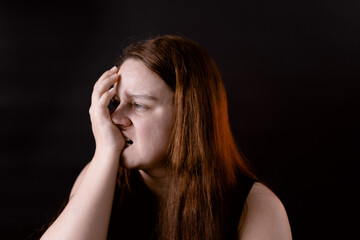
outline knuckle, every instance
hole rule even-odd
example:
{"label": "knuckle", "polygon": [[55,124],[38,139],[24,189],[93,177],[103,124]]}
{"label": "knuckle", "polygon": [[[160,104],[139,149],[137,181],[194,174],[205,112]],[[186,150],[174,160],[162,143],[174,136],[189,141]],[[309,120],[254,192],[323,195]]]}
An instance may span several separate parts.
{"label": "knuckle", "polygon": [[93,87],[93,92],[95,92],[97,88],[98,84],[95,84]]}
{"label": "knuckle", "polygon": [[94,116],[95,115],[95,111],[94,107],[90,107],[92,108],[89,108],[89,114],[90,116]]}
{"label": "knuckle", "polygon": [[104,90],[105,90],[106,86],[107,88],[108,82],[106,78],[105,81],[101,82],[100,84],[100,88]]}
{"label": "knuckle", "polygon": [[111,94],[111,93],[107,91],[108,92],[106,92],[102,95],[107,98],[112,95]]}
{"label": "knuckle", "polygon": [[105,71],[101,78],[103,80],[107,78],[108,78],[108,76],[112,73],[110,72],[112,71],[109,70]]}
{"label": "knuckle", "polygon": [[103,82],[98,82],[96,88],[97,89],[101,89],[102,85],[103,87]]}
{"label": "knuckle", "polygon": [[104,76],[105,78],[107,74],[108,76],[109,71],[108,70],[104,72],[99,79],[99,80],[104,78]]}

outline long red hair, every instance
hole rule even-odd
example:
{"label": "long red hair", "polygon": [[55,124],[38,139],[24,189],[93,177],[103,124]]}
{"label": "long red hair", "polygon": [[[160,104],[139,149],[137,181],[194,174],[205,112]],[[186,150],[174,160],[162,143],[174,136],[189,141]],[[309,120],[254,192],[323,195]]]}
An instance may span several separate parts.
{"label": "long red hair", "polygon": [[[239,151],[236,145],[229,126],[226,93],[219,70],[211,57],[200,45],[184,37],[169,35],[165,35],[146,40],[129,46],[124,52],[122,61],[131,58],[140,59],[152,71],[160,76],[174,91],[175,122],[169,148],[168,166],[169,172],[169,183],[166,201],[162,205],[159,215],[158,227],[160,239],[169,239],[173,240],[182,239],[221,239],[222,233],[222,217],[223,201],[227,193],[236,183],[236,176],[239,172],[252,178],[256,179],[243,155]],[[127,182],[128,170],[120,168],[119,173],[119,182],[123,187]]]}

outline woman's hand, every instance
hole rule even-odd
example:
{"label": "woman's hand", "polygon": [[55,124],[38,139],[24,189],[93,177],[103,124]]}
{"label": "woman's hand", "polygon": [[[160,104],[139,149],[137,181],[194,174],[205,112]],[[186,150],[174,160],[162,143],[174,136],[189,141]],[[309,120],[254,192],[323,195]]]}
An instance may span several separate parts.
{"label": "woman's hand", "polygon": [[118,69],[115,67],[104,73],[95,84],[92,95],[91,106],[89,111],[92,124],[92,128],[96,143],[96,150],[93,158],[77,179],[72,190],[69,202],[65,208],[56,220],[43,235],[41,240],[82,239],[91,240],[106,239],[113,200],[120,155],[125,143],[124,138],[119,128],[114,125],[111,119],[109,111],[107,107],[111,99],[115,94],[115,88],[109,89],[119,80]]}
{"label": "woman's hand", "polygon": [[95,138],[96,146],[96,152],[108,151],[112,151],[113,153],[120,154],[123,149],[125,145],[125,141],[123,136],[119,128],[113,124],[110,115],[108,108],[108,105],[113,96],[116,94],[115,88],[109,88],[113,85],[119,80],[118,69],[117,67],[113,67],[112,69],[105,72],[94,85],[91,102],[91,106],[89,110],[92,126],[92,130]]}

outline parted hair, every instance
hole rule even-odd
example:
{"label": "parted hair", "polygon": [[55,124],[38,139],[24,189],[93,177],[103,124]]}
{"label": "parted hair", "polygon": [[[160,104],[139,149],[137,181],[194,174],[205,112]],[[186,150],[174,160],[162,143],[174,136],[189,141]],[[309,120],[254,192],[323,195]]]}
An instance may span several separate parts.
{"label": "parted hair", "polygon": [[[167,199],[162,203],[157,225],[160,239],[182,240],[221,239],[223,228],[223,202],[227,193],[236,183],[238,172],[256,180],[255,174],[251,171],[248,163],[236,145],[229,125],[226,92],[220,73],[214,61],[206,51],[197,43],[185,37],[173,35],[163,35],[132,44],[126,48],[120,63],[130,58],[141,60],[147,68],[160,76],[174,91],[174,97],[175,121],[171,139],[169,143],[167,164],[169,177]],[[129,170],[120,167],[119,172],[118,183],[124,188],[127,184]]]}

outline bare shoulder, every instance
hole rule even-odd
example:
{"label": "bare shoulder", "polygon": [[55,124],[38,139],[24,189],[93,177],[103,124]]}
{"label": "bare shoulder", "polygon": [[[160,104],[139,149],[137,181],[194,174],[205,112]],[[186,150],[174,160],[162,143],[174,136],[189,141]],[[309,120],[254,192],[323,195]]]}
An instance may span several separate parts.
{"label": "bare shoulder", "polygon": [[278,197],[268,188],[264,184],[256,182],[252,187],[247,197],[241,217],[238,229],[239,231],[239,239],[244,240],[261,239],[265,239],[269,240],[273,239],[280,240],[288,240],[292,239],[289,221],[284,206]]}

